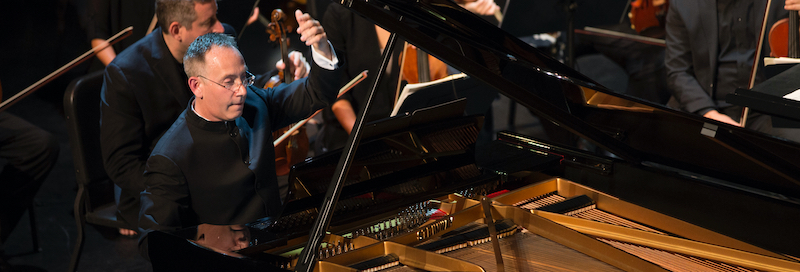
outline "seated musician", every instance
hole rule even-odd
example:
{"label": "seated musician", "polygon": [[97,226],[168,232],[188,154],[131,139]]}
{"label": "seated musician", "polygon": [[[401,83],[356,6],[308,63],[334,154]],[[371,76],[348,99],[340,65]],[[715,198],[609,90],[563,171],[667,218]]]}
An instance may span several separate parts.
{"label": "seated musician", "polygon": [[[335,100],[339,89],[338,81],[342,69],[321,25],[307,14],[297,11],[298,31],[301,35],[300,40],[313,47],[314,65],[308,78],[267,90],[252,86],[254,76],[248,72],[245,63],[232,37],[214,33],[201,36],[189,46],[183,60],[189,86],[194,96],[172,126],[161,138],[148,159],[144,175],[146,189],[141,195],[140,230],[145,234],[155,230],[170,231],[200,224],[224,225],[243,224],[268,216],[278,216],[282,207],[275,170],[272,132],[307,117]],[[145,235],[140,244],[140,248],[146,257],[147,243]]]}
{"label": "seated musician", "polygon": [[[145,189],[142,176],[147,158],[159,139],[186,107],[192,94],[186,83],[188,79],[183,71],[183,57],[190,43],[198,36],[213,32],[233,33],[233,29],[217,21],[217,5],[215,0],[157,0],[155,9],[160,26],[151,33],[124,50],[109,64],[105,71],[103,87],[101,91],[101,107],[100,144],[105,170],[116,186],[117,219],[130,227],[120,230],[121,234],[128,236],[137,235],[133,230],[138,229],[138,217],[140,209],[139,194]],[[295,65],[294,78],[298,79],[306,73],[306,65]],[[305,61],[300,53],[290,54],[295,64]],[[264,76],[264,83],[270,76]]]}
{"label": "seated musician", "polygon": [[[730,105],[725,101],[726,95],[734,92],[736,88],[749,88],[749,81],[760,31],[757,27],[761,25],[767,0],[724,0],[715,1],[671,0],[666,20],[667,44],[665,60],[668,75],[667,82],[673,97],[667,105],[738,127],[743,107]],[[772,128],[770,116],[755,113],[751,113],[746,124],[748,128],[800,142],[800,133],[795,129]],[[798,0],[773,1],[769,14],[768,27],[787,15],[786,10],[799,10]],[[756,80],[756,84],[764,80],[763,74],[759,74]]]}

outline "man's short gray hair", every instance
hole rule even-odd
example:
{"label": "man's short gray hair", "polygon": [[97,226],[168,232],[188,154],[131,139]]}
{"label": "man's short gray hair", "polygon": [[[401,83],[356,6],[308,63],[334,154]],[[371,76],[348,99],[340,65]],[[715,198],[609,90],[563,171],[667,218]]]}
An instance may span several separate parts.
{"label": "man's short gray hair", "polygon": [[196,19],[197,15],[194,9],[194,3],[207,3],[217,1],[215,0],[156,0],[156,14],[159,26],[164,34],[167,34],[169,25],[173,22],[177,22],[188,30],[191,30],[192,24]]}
{"label": "man's short gray hair", "polygon": [[238,50],[236,42],[233,37],[226,34],[218,33],[210,33],[201,36],[191,43],[183,59],[184,69],[188,77],[198,76],[204,67],[206,54],[212,47],[226,47]]}

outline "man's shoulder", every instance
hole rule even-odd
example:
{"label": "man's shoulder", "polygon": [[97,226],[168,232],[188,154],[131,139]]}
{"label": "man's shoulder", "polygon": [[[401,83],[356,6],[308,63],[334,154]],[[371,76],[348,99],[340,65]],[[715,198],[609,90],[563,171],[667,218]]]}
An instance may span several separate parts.
{"label": "man's shoulder", "polygon": [[132,45],[126,48],[115,57],[112,63],[124,70],[129,69],[141,69],[148,66],[148,63],[155,58],[160,58],[164,53],[158,43],[159,41],[159,33],[154,32],[154,33],[149,34]]}
{"label": "man's shoulder", "polygon": [[151,153],[151,156],[160,155],[168,157],[173,157],[182,154],[184,146],[190,144],[191,137],[187,136],[190,133],[186,119],[187,110],[184,110],[166,132],[159,138],[157,143]]}

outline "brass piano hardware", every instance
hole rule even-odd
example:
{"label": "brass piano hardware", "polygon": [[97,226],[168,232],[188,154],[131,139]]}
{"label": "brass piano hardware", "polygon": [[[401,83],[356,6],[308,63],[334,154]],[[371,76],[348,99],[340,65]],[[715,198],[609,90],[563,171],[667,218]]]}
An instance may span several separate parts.
{"label": "brass piano hardware", "polygon": [[[468,262],[427,251],[422,250],[396,243],[387,241],[374,244],[347,254],[337,255],[320,262],[321,263],[327,262],[343,266],[347,266],[378,257],[394,254],[399,257],[399,263],[412,268],[427,271],[453,271],[476,272],[484,272],[485,270],[479,266]],[[320,272],[341,271],[353,271],[351,270],[320,270]]]}
{"label": "brass piano hardware", "polygon": [[495,227],[495,222],[492,215],[492,211],[491,200],[486,197],[482,197],[481,201],[486,223],[488,226],[491,241],[492,241],[497,268],[497,272],[504,272],[504,265],[503,260],[502,253],[500,249],[498,233]]}
{"label": "brass piano hardware", "polygon": [[680,238],[612,225],[551,213],[537,211],[536,214],[572,229],[591,236],[643,246],[725,263],[758,270],[771,271],[800,271],[800,263],[775,258],[709,244],[697,242]]}
{"label": "brass piano hardware", "polygon": [[591,105],[600,108],[625,111],[647,113],[652,113],[656,110],[654,108],[640,103],[635,102],[605,93],[596,91],[585,87],[581,87],[584,97],[586,105]]}
{"label": "brass piano hardware", "polygon": [[[630,260],[623,260],[627,254],[621,254],[618,250],[632,252],[631,246],[625,246],[629,243],[638,248],[647,247],[649,252],[673,252],[679,255],[694,256],[685,258],[699,258],[715,262],[752,269],[775,271],[789,271],[800,268],[800,264],[793,259],[735,240],[667,216],[621,201],[616,198],[560,178],[555,178],[530,185],[494,199],[498,203],[527,204],[527,199],[544,199],[554,187],[558,188],[558,194],[565,198],[577,195],[588,195],[595,200],[597,208],[570,216],[540,211],[516,211],[517,207],[501,206],[494,206],[505,218],[512,218],[517,222],[528,222],[523,226],[530,231],[548,238],[623,269],[627,269],[620,265],[631,265]],[[565,230],[557,230],[557,226],[576,231],[612,246],[613,250]],[[668,263],[682,262],[682,257],[678,256],[678,260],[668,261]],[[649,223],[663,230],[648,227]],[[648,256],[638,256],[647,260]],[[602,253],[596,252],[603,247]],[[625,216],[617,218],[615,214]],[[536,221],[544,225],[539,226]]]}
{"label": "brass piano hardware", "polygon": [[416,232],[417,240],[424,240],[443,231],[448,230],[452,226],[453,218],[452,216],[448,216],[448,217],[440,220],[434,223],[429,224]]}

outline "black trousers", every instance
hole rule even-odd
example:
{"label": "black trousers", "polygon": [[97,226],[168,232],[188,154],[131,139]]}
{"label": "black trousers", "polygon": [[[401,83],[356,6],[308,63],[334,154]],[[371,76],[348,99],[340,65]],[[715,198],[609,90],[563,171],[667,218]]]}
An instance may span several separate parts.
{"label": "black trousers", "polygon": [[2,252],[2,243],[5,242],[12,230],[31,203],[37,191],[55,164],[58,157],[59,149],[58,141],[52,134],[37,127],[18,117],[6,112],[0,112],[0,156],[6,163],[0,174],[0,252]]}

